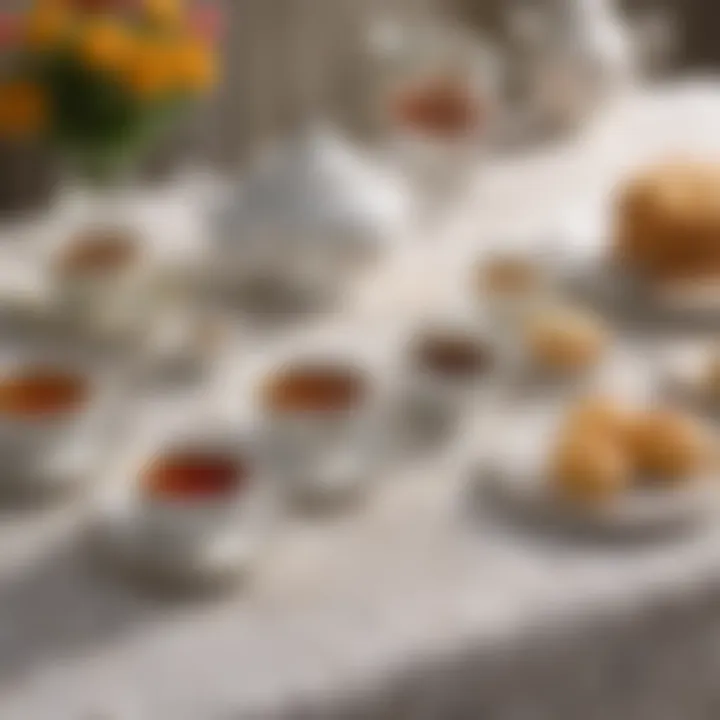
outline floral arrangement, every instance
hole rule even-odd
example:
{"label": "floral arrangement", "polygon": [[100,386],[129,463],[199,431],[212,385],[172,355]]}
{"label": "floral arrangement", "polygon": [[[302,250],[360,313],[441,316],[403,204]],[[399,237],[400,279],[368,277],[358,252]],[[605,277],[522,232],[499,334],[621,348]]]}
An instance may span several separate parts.
{"label": "floral arrangement", "polygon": [[95,181],[108,179],[138,158],[194,100],[211,89],[217,80],[213,15],[211,6],[188,6],[180,0],[36,0],[31,10],[19,16],[0,18],[0,42],[8,52],[6,66],[0,78],[0,134],[15,140],[32,136],[47,140],[78,172]]}

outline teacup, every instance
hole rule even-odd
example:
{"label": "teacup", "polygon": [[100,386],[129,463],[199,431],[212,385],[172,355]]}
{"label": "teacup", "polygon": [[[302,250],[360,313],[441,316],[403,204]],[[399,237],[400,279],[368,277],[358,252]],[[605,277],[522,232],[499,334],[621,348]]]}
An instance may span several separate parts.
{"label": "teacup", "polygon": [[117,548],[125,559],[161,575],[178,579],[189,579],[212,576],[245,567],[254,556],[269,527],[272,510],[273,487],[261,468],[253,443],[230,430],[206,430],[152,437],[132,454],[121,479],[130,489],[129,510],[122,518],[121,527],[115,527]]}
{"label": "teacup", "polygon": [[333,501],[351,497],[368,484],[381,456],[387,430],[386,393],[383,388],[384,379],[381,368],[350,352],[331,352],[326,354],[299,354],[283,360],[267,369],[259,385],[259,405],[266,436],[268,453],[276,465],[278,475],[286,480],[292,495],[301,500]]}
{"label": "teacup", "polygon": [[50,358],[47,353],[26,353],[0,363],[0,485],[6,493],[23,495],[44,491],[60,490],[88,479],[110,444],[110,436],[121,411],[117,402],[116,388],[108,376],[102,374],[85,361],[63,357]]}
{"label": "teacup", "polygon": [[407,367],[403,385],[403,404],[407,424],[412,434],[424,440],[441,438],[449,434],[480,399],[480,395],[492,382],[492,375],[499,362],[499,352],[496,344],[482,328],[469,323],[451,321],[430,323],[415,330],[407,344],[405,358]]}
{"label": "teacup", "polygon": [[147,298],[149,269],[151,264],[146,249],[142,247],[137,236],[121,230],[89,230],[72,237],[50,253],[48,268],[51,288],[50,293],[54,311],[63,319],[81,323],[89,329],[111,333],[130,329],[141,321]]}

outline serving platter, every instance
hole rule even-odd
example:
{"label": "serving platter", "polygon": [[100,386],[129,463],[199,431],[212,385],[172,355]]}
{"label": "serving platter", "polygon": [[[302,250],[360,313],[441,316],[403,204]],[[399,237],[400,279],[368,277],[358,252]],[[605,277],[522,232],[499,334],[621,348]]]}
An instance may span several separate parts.
{"label": "serving platter", "polygon": [[548,467],[548,454],[555,440],[557,418],[547,413],[537,413],[532,419],[513,417],[513,441],[497,436],[491,449],[480,458],[474,467],[473,478],[487,497],[524,522],[553,529],[591,535],[600,538],[616,539],[653,538],[701,528],[704,522],[710,521],[720,509],[720,482],[713,468],[699,475],[683,479],[674,484],[664,484],[647,479],[605,502],[582,504],[563,497],[554,488]]}

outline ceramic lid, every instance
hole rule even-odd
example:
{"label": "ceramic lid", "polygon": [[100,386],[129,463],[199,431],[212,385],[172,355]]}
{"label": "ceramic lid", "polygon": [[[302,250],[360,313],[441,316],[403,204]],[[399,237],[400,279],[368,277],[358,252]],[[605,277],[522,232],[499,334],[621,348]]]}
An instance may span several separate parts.
{"label": "ceramic lid", "polygon": [[305,129],[263,157],[236,191],[225,220],[230,223],[230,239],[251,228],[275,229],[281,237],[293,238],[297,242],[333,242],[345,239],[373,243],[389,241],[402,227],[410,205],[407,190],[400,180],[377,165],[335,131],[319,124]]}

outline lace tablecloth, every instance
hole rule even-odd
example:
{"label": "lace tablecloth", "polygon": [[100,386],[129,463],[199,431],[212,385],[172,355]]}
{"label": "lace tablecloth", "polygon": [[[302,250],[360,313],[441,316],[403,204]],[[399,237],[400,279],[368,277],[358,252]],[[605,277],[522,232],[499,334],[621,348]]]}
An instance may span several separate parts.
{"label": "lace tablecloth", "polygon": [[[720,610],[720,523],[663,542],[607,546],[539,534],[496,517],[467,491],[467,478],[455,473],[448,457],[407,467],[384,483],[367,507],[353,515],[311,523],[298,519],[277,542],[247,589],[213,604],[165,604],[141,597],[90,571],[85,560],[80,507],[2,516],[0,535],[0,717],[10,720],[220,720],[281,719],[500,720],[710,720],[720,713]],[[578,241],[574,250],[590,249],[603,199],[623,168],[663,151],[681,149],[711,153],[720,149],[720,86],[697,84],[639,94],[616,108],[578,141],[531,156],[487,165],[472,196],[444,237],[414,255],[419,274],[399,289],[406,300],[443,291],[438,277],[446,276],[449,291],[463,253],[494,234],[529,232]],[[382,298],[371,292],[368,311],[382,313]]]}

